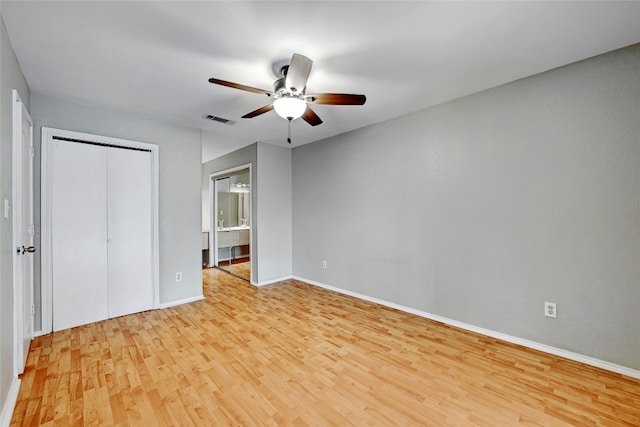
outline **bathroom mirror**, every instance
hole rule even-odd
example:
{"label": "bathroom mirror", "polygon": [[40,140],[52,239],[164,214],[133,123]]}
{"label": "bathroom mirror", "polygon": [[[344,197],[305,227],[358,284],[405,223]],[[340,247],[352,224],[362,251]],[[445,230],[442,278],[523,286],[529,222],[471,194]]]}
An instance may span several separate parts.
{"label": "bathroom mirror", "polygon": [[218,230],[233,227],[250,227],[250,190],[249,175],[248,171],[230,177],[217,180],[218,213],[217,218],[218,222],[217,226]]}
{"label": "bathroom mirror", "polygon": [[249,173],[247,171],[230,177],[230,204],[233,205],[232,209],[230,213],[234,218],[234,225],[230,226],[250,226],[249,222],[250,212],[250,190]]}
{"label": "bathroom mirror", "polygon": [[221,229],[229,227],[229,188],[230,178],[226,178],[222,179],[218,179],[216,182],[217,200],[217,206],[218,210],[217,215],[217,228]]}

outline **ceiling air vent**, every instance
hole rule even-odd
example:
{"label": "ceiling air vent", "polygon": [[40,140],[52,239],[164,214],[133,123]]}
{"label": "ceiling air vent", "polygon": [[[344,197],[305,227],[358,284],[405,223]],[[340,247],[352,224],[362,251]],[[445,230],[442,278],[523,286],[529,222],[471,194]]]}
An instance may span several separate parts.
{"label": "ceiling air vent", "polygon": [[236,122],[231,120],[216,116],[212,115],[206,115],[202,118],[228,125],[232,125],[236,124]]}

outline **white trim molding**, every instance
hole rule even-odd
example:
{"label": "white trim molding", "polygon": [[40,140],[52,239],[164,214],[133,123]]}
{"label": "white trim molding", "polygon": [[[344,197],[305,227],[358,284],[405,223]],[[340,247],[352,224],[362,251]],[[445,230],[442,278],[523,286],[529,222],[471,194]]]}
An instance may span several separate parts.
{"label": "white trim molding", "polygon": [[640,379],[640,370],[634,369],[566,350],[529,340],[487,329],[416,309],[351,291],[343,289],[301,277],[293,276],[293,279],[297,280],[322,288],[395,309],[462,329],[533,349],[581,363],[631,377],[631,378]]}
{"label": "white trim molding", "polygon": [[199,296],[192,297],[184,299],[172,301],[164,303],[161,303],[158,307],[159,309],[163,309],[180,305],[194,302],[203,300],[205,299],[203,295],[199,295]]}
{"label": "white trim molding", "polygon": [[[257,287],[265,286],[292,279],[295,279],[295,277],[288,275],[290,276],[285,276],[278,278],[266,281],[260,282],[251,282],[251,284]],[[304,279],[296,279],[298,280],[307,281]]]}
{"label": "white trim molding", "polygon": [[14,377],[9,389],[8,393],[0,414],[0,427],[9,427],[11,423],[12,415],[16,405],[21,381],[16,377]]}

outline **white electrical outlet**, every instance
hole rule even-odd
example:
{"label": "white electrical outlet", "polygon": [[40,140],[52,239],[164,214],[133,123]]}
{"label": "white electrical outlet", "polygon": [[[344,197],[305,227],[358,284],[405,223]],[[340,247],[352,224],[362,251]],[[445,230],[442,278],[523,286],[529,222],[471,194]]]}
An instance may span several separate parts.
{"label": "white electrical outlet", "polygon": [[545,316],[548,317],[553,318],[557,318],[557,308],[556,303],[550,302],[545,302],[544,304]]}
{"label": "white electrical outlet", "polygon": [[327,269],[327,262],[328,261],[324,260],[322,262],[322,267],[323,269]]}
{"label": "white electrical outlet", "polygon": [[175,276],[176,283],[177,282],[181,282],[182,280],[182,272],[177,272]]}

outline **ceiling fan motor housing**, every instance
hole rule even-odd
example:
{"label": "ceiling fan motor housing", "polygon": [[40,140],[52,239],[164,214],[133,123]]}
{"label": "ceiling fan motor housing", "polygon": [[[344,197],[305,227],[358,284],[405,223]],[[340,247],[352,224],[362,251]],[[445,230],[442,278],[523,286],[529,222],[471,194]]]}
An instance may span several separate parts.
{"label": "ceiling fan motor housing", "polygon": [[273,86],[274,90],[273,91],[277,98],[278,97],[288,92],[286,87],[285,80],[286,82],[286,77],[281,77],[275,81]]}

